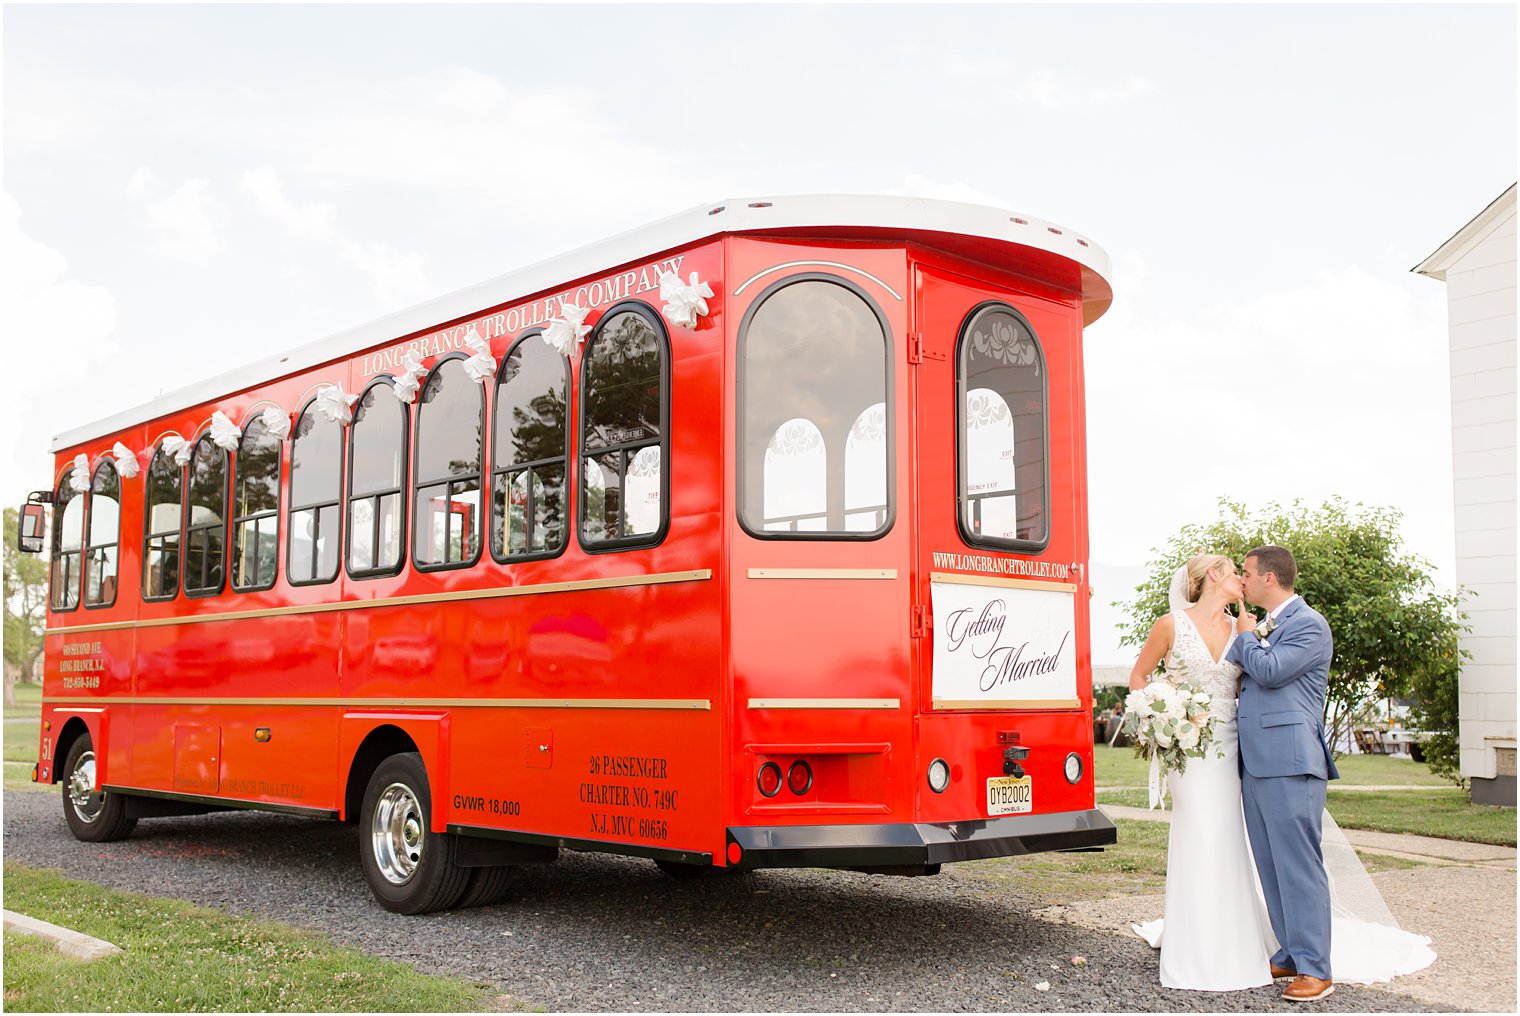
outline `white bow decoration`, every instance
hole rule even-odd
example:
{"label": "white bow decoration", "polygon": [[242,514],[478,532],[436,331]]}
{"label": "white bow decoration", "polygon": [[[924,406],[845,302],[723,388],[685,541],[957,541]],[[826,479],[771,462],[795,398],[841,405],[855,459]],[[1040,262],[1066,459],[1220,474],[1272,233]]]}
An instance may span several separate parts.
{"label": "white bow decoration", "polygon": [[85,493],[90,489],[91,481],[88,456],[80,452],[73,461],[73,469],[69,477],[69,488],[76,493]]}
{"label": "white bow decoration", "polygon": [[116,442],[112,450],[112,454],[117,462],[117,467],[121,476],[128,479],[136,477],[139,471],[139,465],[137,455],[120,442]]}
{"label": "white bow decoration", "polygon": [[345,425],[351,421],[352,416],[351,407],[358,400],[358,395],[351,395],[343,391],[340,386],[327,385],[318,389],[312,407],[330,421]]}
{"label": "white bow decoration", "polygon": [[709,285],[700,281],[697,272],[691,272],[689,284],[683,284],[678,276],[667,269],[660,277],[660,297],[665,303],[663,310],[665,317],[674,325],[694,329],[699,317],[707,315],[709,310],[706,300],[714,295]]}
{"label": "white bow decoration", "polygon": [[242,432],[222,411],[218,410],[213,413],[210,430],[210,436],[213,443],[227,451],[237,451],[242,437]]}
{"label": "white bow decoration", "polygon": [[413,403],[420,385],[420,378],[426,374],[427,370],[413,352],[408,351],[403,354],[401,371],[393,380],[391,391],[397,400],[405,404]]}
{"label": "white bow decoration", "polygon": [[561,315],[551,320],[543,335],[544,339],[564,356],[573,358],[576,354],[581,341],[590,330],[590,326],[583,324],[584,320],[589,313],[589,308],[582,308],[567,301],[561,301]]}
{"label": "white bow decoration", "polygon": [[290,418],[288,414],[273,406],[263,408],[259,418],[268,433],[276,439],[282,441],[289,435],[291,428]]}
{"label": "white bow decoration", "polygon": [[184,438],[177,435],[170,435],[161,441],[161,447],[173,457],[177,465],[181,467],[188,465],[192,455],[192,448],[190,443]]}
{"label": "white bow decoration", "polygon": [[492,377],[496,370],[496,361],[491,353],[489,344],[472,325],[465,338],[465,345],[472,351],[472,355],[464,362],[464,369],[477,382],[484,381]]}

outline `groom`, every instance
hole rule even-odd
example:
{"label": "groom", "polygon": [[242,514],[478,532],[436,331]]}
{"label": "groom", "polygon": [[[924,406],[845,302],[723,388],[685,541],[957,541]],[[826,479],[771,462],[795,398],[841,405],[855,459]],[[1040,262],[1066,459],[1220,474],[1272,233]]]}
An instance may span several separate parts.
{"label": "groom", "polygon": [[1245,559],[1242,576],[1246,600],[1268,613],[1254,631],[1243,627],[1226,658],[1243,668],[1237,715],[1245,822],[1273,930],[1281,947],[1271,959],[1272,977],[1294,977],[1282,997],[1295,1001],[1315,1001],[1334,992],[1330,967],[1331,909],[1328,882],[1321,849],[1321,827],[1328,780],[1340,778],[1324,738],[1323,718],[1334,639],[1324,618],[1294,593],[1297,567],[1290,551],[1271,545],[1253,549]]}

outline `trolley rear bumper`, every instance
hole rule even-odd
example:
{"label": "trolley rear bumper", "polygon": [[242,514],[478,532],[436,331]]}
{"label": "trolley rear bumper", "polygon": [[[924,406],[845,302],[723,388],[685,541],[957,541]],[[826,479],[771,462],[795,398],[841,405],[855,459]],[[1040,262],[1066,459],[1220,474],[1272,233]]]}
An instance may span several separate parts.
{"label": "trolley rear bumper", "polygon": [[1102,811],[1094,810],[970,820],[950,823],[924,823],[730,827],[727,837],[743,850],[740,868],[791,867],[908,867],[1041,852],[1099,847],[1117,843],[1116,826]]}

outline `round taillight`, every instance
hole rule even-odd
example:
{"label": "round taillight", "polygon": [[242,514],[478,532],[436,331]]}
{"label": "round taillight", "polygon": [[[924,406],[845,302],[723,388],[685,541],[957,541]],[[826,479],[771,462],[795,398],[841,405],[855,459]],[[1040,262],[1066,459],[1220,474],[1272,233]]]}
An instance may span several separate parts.
{"label": "round taillight", "polygon": [[794,795],[803,795],[811,788],[813,781],[813,772],[806,761],[800,759],[793,762],[787,771],[787,784]]}
{"label": "round taillight", "polygon": [[1065,760],[1064,767],[1065,776],[1069,783],[1076,784],[1081,780],[1084,770],[1084,765],[1080,756],[1075,753],[1069,753]]}
{"label": "round taillight", "polygon": [[767,761],[761,766],[757,775],[757,786],[760,793],[765,797],[773,797],[780,792],[783,781],[781,767],[775,761]]}
{"label": "round taillight", "polygon": [[951,774],[949,765],[945,760],[936,758],[930,764],[928,768],[927,777],[930,788],[936,793],[943,793],[949,785]]}

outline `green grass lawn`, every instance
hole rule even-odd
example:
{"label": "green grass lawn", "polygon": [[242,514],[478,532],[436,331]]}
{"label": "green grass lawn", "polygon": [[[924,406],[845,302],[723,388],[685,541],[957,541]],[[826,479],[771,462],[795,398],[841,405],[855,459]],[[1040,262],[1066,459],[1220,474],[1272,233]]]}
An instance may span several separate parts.
{"label": "green grass lawn", "polygon": [[4,706],[4,719],[21,718],[35,719],[40,717],[42,690],[41,684],[24,684],[18,683],[15,687],[15,704]]}
{"label": "green grass lawn", "polygon": [[4,869],[5,906],[18,912],[113,942],[125,952],[86,964],[64,957],[48,941],[4,933],[4,1008],[11,1011],[275,1011],[340,1012],[429,1011],[437,1012],[492,1011],[522,1007],[482,985],[419,973],[409,965],[382,960],[330,944],[325,937],[275,922],[247,920],[180,902],[120,892],[7,862]]}
{"label": "green grass lawn", "polygon": [[[1376,755],[1346,755],[1336,761],[1344,785],[1403,785],[1454,788],[1450,782],[1431,774],[1427,765],[1404,758]],[[1135,757],[1131,748],[1111,748],[1099,744],[1095,749],[1095,774],[1098,788],[1145,786],[1149,764]]]}

